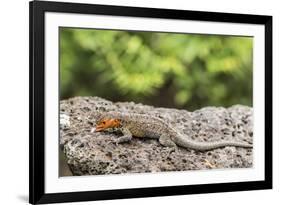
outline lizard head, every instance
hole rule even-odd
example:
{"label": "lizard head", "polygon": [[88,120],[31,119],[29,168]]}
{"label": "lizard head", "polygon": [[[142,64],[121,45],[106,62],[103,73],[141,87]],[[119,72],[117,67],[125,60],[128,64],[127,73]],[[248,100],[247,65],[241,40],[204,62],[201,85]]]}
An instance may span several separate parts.
{"label": "lizard head", "polygon": [[116,128],[121,126],[121,120],[119,119],[104,119],[100,120],[97,124],[95,128],[96,133],[97,132],[105,130],[109,128]]}

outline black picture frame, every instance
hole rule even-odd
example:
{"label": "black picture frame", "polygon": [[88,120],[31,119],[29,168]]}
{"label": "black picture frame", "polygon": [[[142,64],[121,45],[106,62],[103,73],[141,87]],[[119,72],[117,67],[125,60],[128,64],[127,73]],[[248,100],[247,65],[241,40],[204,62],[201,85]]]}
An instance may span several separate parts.
{"label": "black picture frame", "polygon": [[[249,190],[272,189],[272,16],[240,14],[222,13],[163,9],[129,7],[119,6],[111,6],[86,4],[38,1],[33,1],[29,3],[30,21],[30,29],[29,38],[30,46],[30,71],[29,75],[30,79],[29,85],[30,99],[29,115],[30,129],[29,127],[30,137],[29,150],[30,154],[29,175],[29,202],[35,204],[82,201],[113,199],[147,197],[174,195],[192,194],[222,192]],[[44,16],[45,12],[55,12],[83,14],[94,14],[120,16],[143,17],[170,19],[195,20],[200,21],[236,23],[259,24],[265,26],[265,111],[265,180],[261,181],[255,181],[228,183],[208,184],[176,186],[144,188],[98,191],[75,192],[67,193],[45,193],[45,172],[44,159],[45,151],[44,147],[45,99],[45,91],[44,68],[45,61],[44,56],[44,30],[45,20]]]}

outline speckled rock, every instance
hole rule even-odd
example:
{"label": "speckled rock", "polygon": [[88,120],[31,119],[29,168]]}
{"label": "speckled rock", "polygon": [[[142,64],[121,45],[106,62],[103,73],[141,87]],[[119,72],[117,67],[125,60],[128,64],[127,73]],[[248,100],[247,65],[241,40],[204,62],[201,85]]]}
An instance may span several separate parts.
{"label": "speckled rock", "polygon": [[150,172],[194,170],[230,168],[247,168],[252,167],[253,162],[252,148],[228,147],[220,148],[209,151],[201,152],[183,148],[179,148],[177,152],[170,152],[169,148],[162,146],[156,139],[145,139],[135,138],[130,142],[116,145],[113,140],[118,137],[118,133],[100,132],[96,132],[90,133],[95,124],[98,112],[109,111],[117,111],[127,112],[144,113],[161,118],[172,125],[176,130],[192,140],[202,142],[226,140],[235,140],[235,141],[252,143],[253,129],[253,111],[251,107],[236,105],[229,108],[217,107],[207,107],[191,112],[184,110],[161,108],[139,104],[132,102],[120,102],[114,103],[98,97],[77,97],[60,101],[60,145],[66,156],[67,162],[71,169],[74,175],[89,175]]}

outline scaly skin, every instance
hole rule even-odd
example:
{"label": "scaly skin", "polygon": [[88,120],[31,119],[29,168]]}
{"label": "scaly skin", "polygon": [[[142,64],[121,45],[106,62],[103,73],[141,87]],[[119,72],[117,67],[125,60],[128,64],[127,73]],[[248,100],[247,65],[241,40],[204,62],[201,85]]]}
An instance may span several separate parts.
{"label": "scaly skin", "polygon": [[192,141],[188,139],[184,136],[179,133],[168,124],[161,119],[146,114],[126,113],[112,111],[108,112],[102,113],[99,119],[95,129],[96,132],[112,129],[119,129],[123,133],[122,137],[118,138],[116,142],[119,143],[126,142],[131,140],[132,136],[137,137],[145,137],[159,139],[160,144],[164,146],[169,147],[176,148],[177,145],[185,148],[192,149],[200,151],[205,151],[227,146],[232,146],[248,148],[254,147],[250,144],[243,143],[232,141],[210,142],[198,142]]}

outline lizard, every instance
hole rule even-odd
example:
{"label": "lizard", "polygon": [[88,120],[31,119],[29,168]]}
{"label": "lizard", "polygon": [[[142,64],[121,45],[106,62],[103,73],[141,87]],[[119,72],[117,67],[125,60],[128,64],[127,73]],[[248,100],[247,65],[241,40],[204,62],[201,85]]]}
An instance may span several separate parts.
{"label": "lizard", "polygon": [[117,138],[116,143],[117,144],[125,142],[129,142],[133,136],[141,138],[146,137],[151,138],[158,139],[161,145],[165,147],[175,148],[175,149],[179,146],[184,148],[191,149],[199,151],[205,151],[228,146],[242,147],[247,148],[253,148],[252,144],[245,143],[233,141],[207,142],[196,142],[189,139],[184,135],[175,130],[172,126],[160,118],[145,114],[129,113],[125,113],[114,111],[107,112],[101,113],[97,120],[96,126],[92,130],[92,132],[110,131],[114,131],[118,130],[122,132],[123,136]]}

